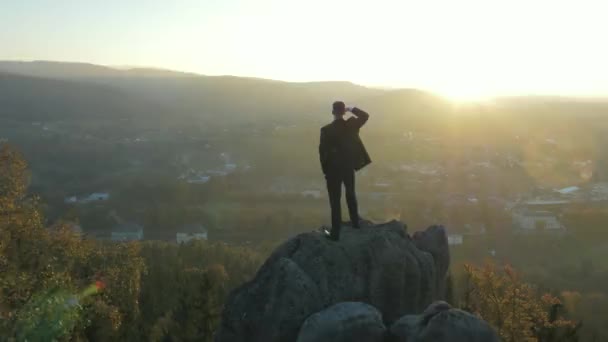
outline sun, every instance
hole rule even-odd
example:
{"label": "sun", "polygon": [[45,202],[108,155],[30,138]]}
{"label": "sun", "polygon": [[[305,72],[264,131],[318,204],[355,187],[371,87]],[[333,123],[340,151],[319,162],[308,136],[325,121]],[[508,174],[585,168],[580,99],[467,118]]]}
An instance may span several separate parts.
{"label": "sun", "polygon": [[440,84],[428,88],[431,92],[435,93],[455,103],[479,102],[489,100],[496,95],[495,89],[471,82],[467,82],[465,78],[451,82],[443,82]]}
{"label": "sun", "polygon": [[434,87],[432,91],[456,103],[478,102],[488,100],[494,95],[492,89],[482,87],[472,84],[468,84],[465,82],[460,82],[456,81],[451,84],[446,84],[442,86]]}

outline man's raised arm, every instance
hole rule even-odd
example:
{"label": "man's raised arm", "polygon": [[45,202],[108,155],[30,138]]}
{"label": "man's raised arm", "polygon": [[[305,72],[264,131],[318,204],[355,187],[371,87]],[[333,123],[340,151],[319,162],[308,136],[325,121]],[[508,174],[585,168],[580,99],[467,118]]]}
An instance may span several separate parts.
{"label": "man's raised arm", "polygon": [[369,118],[369,114],[366,112],[356,107],[351,107],[353,108],[350,108],[351,113],[356,117],[354,120],[356,124],[357,128],[361,128],[367,121]]}

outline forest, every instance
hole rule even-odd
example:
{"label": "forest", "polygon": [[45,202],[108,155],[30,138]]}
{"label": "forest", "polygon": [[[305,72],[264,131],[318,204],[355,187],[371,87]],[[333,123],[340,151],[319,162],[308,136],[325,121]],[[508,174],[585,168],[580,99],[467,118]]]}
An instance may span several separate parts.
{"label": "forest", "polygon": [[[40,199],[28,191],[29,174],[27,164],[18,151],[4,144],[0,150],[0,228],[3,233],[0,238],[0,335],[11,341],[105,341],[128,340],[171,341],[211,341],[226,297],[230,290],[251,279],[272,248],[272,243],[246,247],[222,242],[195,241],[182,245],[160,241],[117,243],[85,239],[67,224],[58,221],[48,226],[41,210]],[[492,324],[506,341],[602,341],[606,339],[605,320],[606,295],[604,289],[607,273],[605,267],[585,259],[578,265],[551,265],[555,253],[574,253],[579,246],[574,241],[551,239],[540,241],[528,238],[524,241],[510,240],[513,256],[519,254],[519,259],[512,259],[518,270],[508,264],[482,261],[483,257],[477,254],[482,247],[483,241],[468,250],[453,250],[451,303],[478,315]],[[561,273],[564,280],[560,284],[553,282]],[[524,258],[538,259],[532,264]],[[563,270],[556,273],[552,267]]]}

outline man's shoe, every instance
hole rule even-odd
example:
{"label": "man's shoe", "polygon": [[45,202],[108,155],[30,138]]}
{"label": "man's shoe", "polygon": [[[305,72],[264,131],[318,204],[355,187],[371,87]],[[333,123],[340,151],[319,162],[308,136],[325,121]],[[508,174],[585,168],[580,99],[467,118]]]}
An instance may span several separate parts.
{"label": "man's shoe", "polygon": [[322,231],[325,237],[333,241],[338,241],[339,239],[339,237],[332,234],[330,230],[328,228],[324,227],[323,226]]}

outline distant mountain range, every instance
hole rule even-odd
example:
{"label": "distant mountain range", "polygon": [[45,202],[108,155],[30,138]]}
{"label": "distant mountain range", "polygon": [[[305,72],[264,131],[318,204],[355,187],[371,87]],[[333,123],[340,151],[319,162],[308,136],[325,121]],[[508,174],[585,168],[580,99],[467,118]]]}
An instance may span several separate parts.
{"label": "distant mountain range", "polygon": [[110,117],[160,117],[177,120],[181,118],[210,118],[218,120],[269,119],[290,121],[297,119],[325,120],[329,114],[331,102],[338,99],[361,106],[376,114],[379,121],[395,121],[411,124],[422,121],[432,123],[456,112],[545,113],[559,113],[574,114],[607,112],[608,100],[595,101],[554,97],[531,97],[501,98],[487,104],[466,105],[455,107],[451,102],[430,93],[414,89],[384,89],[370,88],[347,82],[315,82],[299,83],[229,76],[208,76],[158,69],[142,68],[120,69],[90,64],[38,61],[32,62],[0,61],[0,118],[10,118],[18,120],[52,120],[70,118],[75,119],[105,116]]}
{"label": "distant mountain range", "polygon": [[[295,83],[262,79],[227,76],[207,76],[155,69],[134,69],[122,70],[97,65],[78,63],[0,61],[0,101],[3,105],[2,114],[18,117],[58,117],[71,116],[79,111],[91,111],[96,115],[102,112],[112,115],[138,114],[142,111],[160,115],[216,117],[220,115],[289,118],[295,115],[328,114],[331,102],[338,99],[383,110],[383,107],[412,108],[415,103],[420,107],[430,107],[431,103],[443,105],[445,101],[430,94],[415,90],[383,90],[365,87],[347,82],[321,82]],[[88,104],[90,108],[82,108]]]}
{"label": "distant mountain range", "polygon": [[21,61],[0,61],[0,69],[4,72],[36,77],[57,78],[88,78],[111,77],[127,77],[131,76],[146,77],[192,77],[198,75],[161,69],[128,67],[130,68],[115,68],[85,63],[38,61],[27,62]]}

